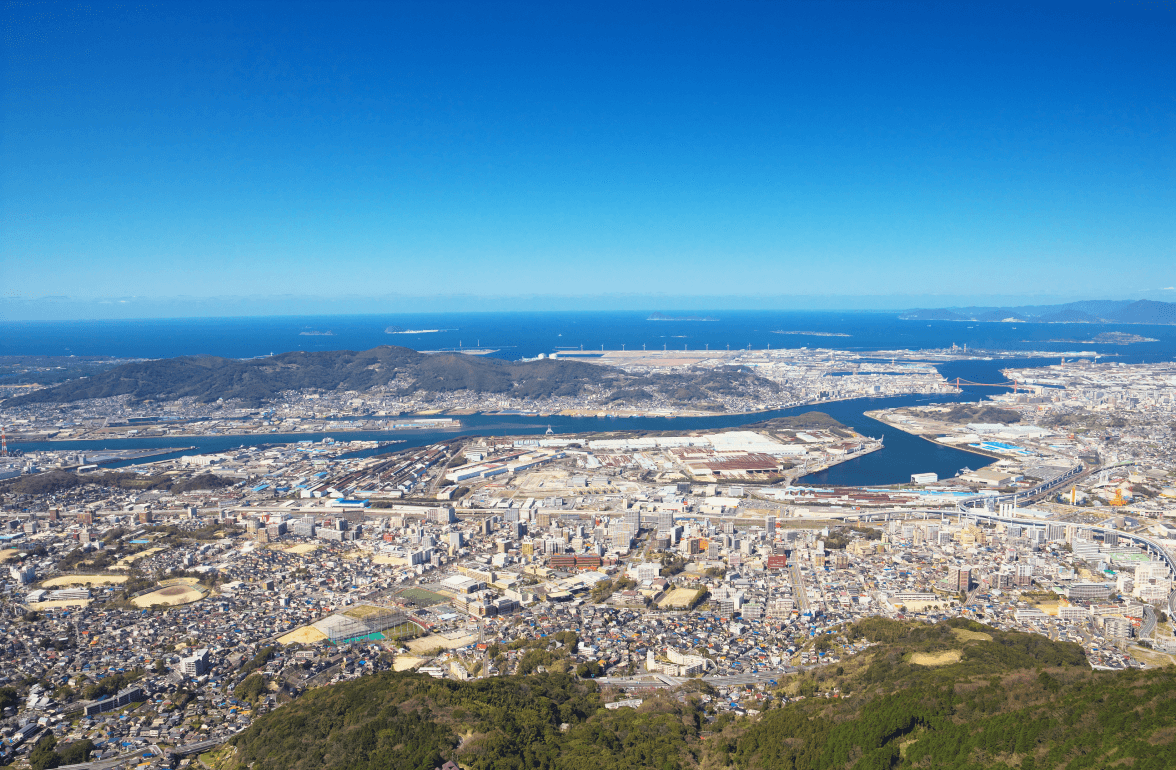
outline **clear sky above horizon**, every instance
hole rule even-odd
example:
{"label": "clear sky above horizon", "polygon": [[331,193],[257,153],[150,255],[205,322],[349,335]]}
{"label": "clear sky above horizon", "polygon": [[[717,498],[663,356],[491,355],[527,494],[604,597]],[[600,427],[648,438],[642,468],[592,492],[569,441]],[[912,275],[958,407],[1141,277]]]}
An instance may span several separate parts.
{"label": "clear sky above horizon", "polygon": [[1158,291],[1176,285],[1176,8],[1164,3],[967,4],[963,3],[212,3],[135,7],[33,3],[6,6],[0,154],[0,298],[344,294],[598,295],[616,293],[695,295],[1052,294],[1111,298]]}

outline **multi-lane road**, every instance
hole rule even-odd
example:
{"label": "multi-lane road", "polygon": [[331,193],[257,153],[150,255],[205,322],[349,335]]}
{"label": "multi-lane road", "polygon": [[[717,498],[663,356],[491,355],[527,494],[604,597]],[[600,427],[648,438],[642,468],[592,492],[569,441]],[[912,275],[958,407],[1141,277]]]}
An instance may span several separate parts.
{"label": "multi-lane road", "polygon": [[791,578],[794,594],[794,599],[796,606],[802,614],[809,611],[810,605],[803,579],[799,566],[794,563],[790,567]]}

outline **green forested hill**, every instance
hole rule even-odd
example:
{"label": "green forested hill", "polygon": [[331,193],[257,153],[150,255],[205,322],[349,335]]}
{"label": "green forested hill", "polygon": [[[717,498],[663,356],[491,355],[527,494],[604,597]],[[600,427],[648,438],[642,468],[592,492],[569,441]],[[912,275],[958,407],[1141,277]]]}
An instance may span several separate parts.
{"label": "green forested hill", "polygon": [[258,770],[307,770],[323,768],[431,770],[450,757],[471,768],[518,768],[589,767],[599,770],[645,767],[675,767],[692,744],[696,750],[700,713],[694,705],[665,701],[639,714],[632,710],[605,711],[596,686],[563,674],[495,678],[466,683],[439,681],[423,675],[385,673],[313,692],[260,720],[237,741],[239,761]]}
{"label": "green forested hill", "polygon": [[433,392],[464,390],[497,393],[514,392],[535,397],[549,395],[569,386],[575,393],[584,384],[616,376],[616,371],[581,362],[553,360],[514,362],[455,354],[428,355],[403,347],[382,346],[366,351],[292,352],[264,358],[241,360],[209,356],[173,358],[127,364],[93,376],[10,399],[8,405],[41,402],[68,402],[130,394],[135,400],[166,400],[190,396],[205,403],[219,398],[261,403],[289,390],[349,390],[364,391],[383,386],[398,390],[423,390]]}
{"label": "green forested hill", "polygon": [[[255,770],[433,768],[450,759],[467,768],[631,769],[714,768],[815,770],[893,768],[1106,768],[1176,768],[1176,669],[1111,673],[1091,672],[1078,646],[1028,634],[999,632],[964,620],[935,626],[870,619],[846,633],[878,643],[863,654],[786,681],[759,716],[736,719],[715,711],[716,700],[701,683],[648,696],[639,709],[604,710],[607,699],[593,683],[561,674],[494,678],[458,684],[411,673],[385,673],[315,691],[261,718],[236,740],[236,761]],[[918,664],[939,657],[946,665]]]}
{"label": "green forested hill", "polygon": [[67,403],[81,400],[128,395],[135,401],[193,398],[198,401],[239,400],[255,406],[277,397],[284,391],[311,390],[368,390],[383,388],[394,394],[457,392],[494,393],[529,399],[578,395],[586,386],[595,386],[621,400],[635,403],[651,399],[651,391],[682,401],[738,392],[754,387],[778,390],[778,385],[734,366],[713,370],[634,377],[614,368],[577,361],[552,359],[518,362],[457,354],[425,354],[403,347],[382,346],[365,351],[292,352],[264,358],[241,360],[205,356],[173,358],[127,364],[91,376],[9,399],[6,407],[34,403]]}

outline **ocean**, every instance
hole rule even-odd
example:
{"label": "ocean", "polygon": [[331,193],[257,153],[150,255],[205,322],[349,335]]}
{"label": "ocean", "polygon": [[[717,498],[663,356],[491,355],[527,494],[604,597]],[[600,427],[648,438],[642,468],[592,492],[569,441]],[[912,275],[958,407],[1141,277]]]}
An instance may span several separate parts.
{"label": "ocean", "polygon": [[[681,312],[662,310],[668,316],[710,317],[716,320],[648,320],[650,312],[551,312],[406,314],[72,321],[0,321],[0,355],[74,355],[149,358],[201,355],[247,358],[289,351],[362,350],[388,343],[420,350],[490,348],[496,358],[517,359],[565,349],[709,348],[830,348],[854,351],[945,348],[954,344],[972,349],[1036,350],[1057,352],[1093,351],[1127,363],[1176,359],[1176,326],[1077,324],[1039,324],[901,320],[898,313],[745,311]],[[1125,345],[1085,343],[1099,333],[1114,331],[1149,337],[1158,341]]]}

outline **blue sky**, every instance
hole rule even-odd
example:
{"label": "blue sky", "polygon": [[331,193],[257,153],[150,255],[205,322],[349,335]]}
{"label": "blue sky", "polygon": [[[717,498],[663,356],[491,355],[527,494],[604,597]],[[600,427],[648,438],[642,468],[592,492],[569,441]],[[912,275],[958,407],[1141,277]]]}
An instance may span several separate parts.
{"label": "blue sky", "polygon": [[215,296],[438,297],[437,310],[447,310],[445,295],[585,297],[623,295],[775,297],[912,295],[1098,297],[1157,296],[1176,283],[1176,9],[1163,3],[1030,4],[946,3],[249,3],[168,3],[144,8],[28,3],[5,8],[0,188],[0,292],[11,318],[35,298],[193,297],[215,314]]}

